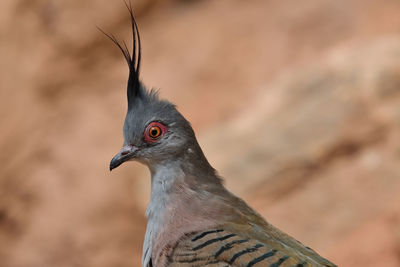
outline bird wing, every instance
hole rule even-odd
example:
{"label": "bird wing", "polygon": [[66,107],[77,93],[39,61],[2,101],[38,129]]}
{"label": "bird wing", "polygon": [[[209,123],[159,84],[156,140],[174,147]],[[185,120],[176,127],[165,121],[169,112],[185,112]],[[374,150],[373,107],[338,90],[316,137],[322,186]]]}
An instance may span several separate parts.
{"label": "bird wing", "polygon": [[184,236],[176,245],[171,254],[168,258],[169,262],[169,267],[188,267],[197,266],[220,267],[240,267],[245,266],[249,267],[256,266],[284,267],[293,266],[299,267],[314,266],[336,266],[321,257],[322,261],[317,261],[313,258],[305,255],[290,247],[288,247],[283,244],[277,245],[275,241],[268,242],[244,236],[224,228],[217,228],[189,234]]}

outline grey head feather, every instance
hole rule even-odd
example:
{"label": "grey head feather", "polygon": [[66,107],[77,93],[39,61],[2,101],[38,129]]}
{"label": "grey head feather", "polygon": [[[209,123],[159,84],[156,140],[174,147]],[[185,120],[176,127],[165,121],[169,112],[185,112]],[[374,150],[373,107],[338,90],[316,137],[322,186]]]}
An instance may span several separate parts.
{"label": "grey head feather", "polygon": [[[187,164],[188,171],[195,172],[194,166],[201,166],[208,174],[214,174],[215,170],[210,166],[197,142],[194,132],[189,122],[180,114],[175,105],[168,101],[160,99],[157,90],[147,90],[140,80],[141,44],[138,27],[134,17],[131,4],[125,3],[129,11],[132,29],[132,51],[130,52],[125,42],[120,43],[114,35],[105,33],[102,29],[98,29],[103,33],[117,46],[122,53],[129,67],[129,74],[127,86],[127,90],[128,108],[123,128],[124,140],[124,147],[131,150],[132,155],[120,157],[128,150],[120,152],[119,159],[117,163],[110,162],[110,169],[117,167],[124,162],[130,160],[135,160],[144,163],[151,168],[155,164],[168,160],[175,160],[184,158],[189,161],[196,161],[196,164]],[[166,126],[169,130],[156,142],[150,143],[144,141],[144,132],[147,126],[153,122],[158,122]]]}

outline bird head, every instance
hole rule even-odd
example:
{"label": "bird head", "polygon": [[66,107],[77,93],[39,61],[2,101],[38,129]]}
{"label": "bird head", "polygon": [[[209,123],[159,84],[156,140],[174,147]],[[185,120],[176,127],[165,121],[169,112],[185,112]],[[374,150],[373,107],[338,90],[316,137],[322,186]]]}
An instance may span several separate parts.
{"label": "bird head", "polygon": [[155,163],[159,163],[169,159],[178,157],[194,144],[197,144],[194,133],[189,123],[179,112],[173,104],[168,101],[160,99],[156,90],[147,90],[141,82],[139,78],[141,54],[141,49],[140,38],[137,25],[133,15],[132,8],[128,6],[131,19],[133,35],[133,44],[132,53],[130,53],[125,42],[119,43],[114,35],[110,35],[99,29],[115,43],[122,52],[128,64],[129,72],[127,87],[128,108],[123,128],[124,138],[124,143],[122,149],[113,158],[110,163],[110,171],[125,162],[133,160],[138,161],[150,166]]}

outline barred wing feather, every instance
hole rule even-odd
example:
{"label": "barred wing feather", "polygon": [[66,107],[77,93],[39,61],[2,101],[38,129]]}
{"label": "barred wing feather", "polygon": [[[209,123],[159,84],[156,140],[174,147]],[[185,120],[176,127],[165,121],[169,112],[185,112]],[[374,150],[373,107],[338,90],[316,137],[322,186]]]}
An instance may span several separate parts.
{"label": "barred wing feather", "polygon": [[243,237],[243,235],[237,234],[219,227],[218,229],[212,229],[187,235],[179,241],[173,250],[169,258],[169,267],[191,267],[196,266],[219,267],[256,267],[260,266],[277,267],[288,267],[335,266],[328,261],[322,258],[316,260],[300,253],[293,249],[284,245],[277,246],[275,242],[270,243],[250,238]]}

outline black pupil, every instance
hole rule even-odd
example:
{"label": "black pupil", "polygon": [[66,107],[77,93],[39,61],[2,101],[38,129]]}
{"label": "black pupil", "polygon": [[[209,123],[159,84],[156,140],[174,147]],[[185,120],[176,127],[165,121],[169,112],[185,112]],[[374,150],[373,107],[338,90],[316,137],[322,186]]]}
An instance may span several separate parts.
{"label": "black pupil", "polygon": [[158,136],[159,132],[159,130],[155,127],[151,129],[150,134],[153,138],[154,137]]}

